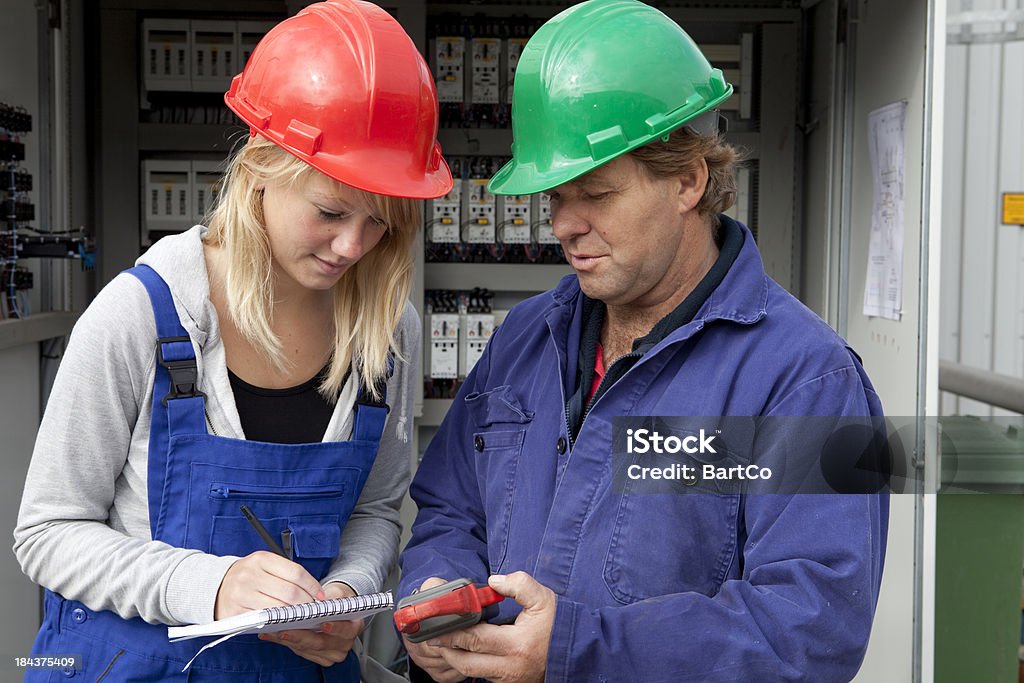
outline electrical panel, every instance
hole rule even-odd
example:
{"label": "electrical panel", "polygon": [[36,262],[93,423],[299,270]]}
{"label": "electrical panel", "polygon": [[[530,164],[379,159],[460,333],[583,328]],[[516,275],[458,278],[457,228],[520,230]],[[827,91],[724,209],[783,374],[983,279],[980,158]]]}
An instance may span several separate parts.
{"label": "electrical panel", "polygon": [[0,103],[0,191],[5,219],[5,228],[0,234],[0,290],[2,294],[0,305],[0,319],[23,319],[32,314],[28,292],[34,285],[34,273],[21,262],[25,259],[36,258],[79,258],[85,270],[95,265],[95,255],[92,241],[83,234],[49,225],[40,226],[32,225],[36,220],[35,206],[32,201],[33,177],[20,163],[25,160],[24,135],[32,131],[32,117],[25,108]]}
{"label": "electrical panel", "polygon": [[143,20],[142,28],[143,76],[144,94],[151,92],[176,91],[223,93],[227,90],[233,77],[240,73],[259,40],[275,24],[271,22],[251,21],[148,18]]}
{"label": "electrical panel", "polygon": [[203,160],[180,160],[148,159],[142,163],[142,195],[143,217],[141,240],[143,245],[151,245],[155,234],[185,231],[197,224],[203,224],[216,202],[224,168],[224,162]]}
{"label": "electrical panel", "polygon": [[462,382],[480,359],[488,341],[496,329],[497,317],[491,305],[492,292],[478,287],[469,291],[447,290],[426,290],[425,295],[425,374],[424,395],[428,398],[453,398]]}

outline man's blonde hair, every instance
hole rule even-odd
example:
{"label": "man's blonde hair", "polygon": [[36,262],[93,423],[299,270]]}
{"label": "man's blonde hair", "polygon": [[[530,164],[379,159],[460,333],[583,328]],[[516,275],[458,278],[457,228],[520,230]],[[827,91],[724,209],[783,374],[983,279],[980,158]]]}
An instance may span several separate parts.
{"label": "man's blonde hair", "polygon": [[[270,184],[301,185],[319,171],[260,136],[251,137],[233,156],[228,165],[217,204],[209,214],[206,241],[226,249],[225,289],[229,313],[236,329],[279,371],[287,366],[280,340],[272,331],[270,321],[274,299],[271,251],[263,214],[263,186]],[[328,372],[319,389],[325,397],[335,400],[351,367],[374,397],[380,399],[378,380],[388,372],[388,352],[398,353],[394,335],[411,288],[413,265],[412,243],[422,222],[421,201],[361,192],[367,212],[382,218],[389,228],[378,244],[347,270],[333,289],[335,341]]]}
{"label": "man's blonde hair", "polygon": [[709,175],[705,192],[696,208],[700,215],[712,218],[712,225],[717,228],[717,216],[735,205],[737,195],[736,172],[737,165],[743,160],[739,150],[723,141],[721,135],[701,136],[689,131],[684,127],[672,131],[667,140],[659,139],[628,152],[652,176],[662,178],[682,175],[695,170],[701,158],[706,159]]}

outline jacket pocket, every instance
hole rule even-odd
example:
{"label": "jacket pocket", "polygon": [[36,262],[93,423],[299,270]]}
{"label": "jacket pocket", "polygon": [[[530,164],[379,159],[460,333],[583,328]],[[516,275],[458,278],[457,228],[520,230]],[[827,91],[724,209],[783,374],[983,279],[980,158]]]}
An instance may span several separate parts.
{"label": "jacket pocket", "polygon": [[476,430],[473,434],[471,447],[477,456],[476,463],[477,480],[486,515],[487,552],[491,573],[500,573],[506,554],[513,511],[517,468],[528,428],[535,413],[522,407],[509,386],[505,385],[487,392],[469,394],[464,400]]}
{"label": "jacket pocket", "polygon": [[[603,574],[606,587],[618,603],[627,604],[664,595],[694,591],[710,597],[716,594],[726,577],[737,551],[737,527],[741,496],[738,488],[700,479],[648,480],[622,476],[631,464],[668,471],[673,465],[684,464],[700,471],[703,464],[735,464],[744,457],[730,451],[710,460],[700,453],[690,455],[618,454],[612,459],[616,462],[616,477],[611,494],[615,512]],[[659,430],[663,436],[674,435],[684,439],[690,431],[676,431],[662,426]]]}

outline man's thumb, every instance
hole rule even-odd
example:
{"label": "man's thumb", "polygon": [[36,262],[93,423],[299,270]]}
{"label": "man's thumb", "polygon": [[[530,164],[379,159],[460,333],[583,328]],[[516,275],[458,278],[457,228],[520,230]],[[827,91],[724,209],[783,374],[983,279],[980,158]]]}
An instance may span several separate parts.
{"label": "man's thumb", "polygon": [[508,575],[493,575],[489,577],[488,582],[491,588],[504,596],[512,598],[526,610],[539,606],[545,596],[545,588],[528,574],[522,571],[518,571]]}

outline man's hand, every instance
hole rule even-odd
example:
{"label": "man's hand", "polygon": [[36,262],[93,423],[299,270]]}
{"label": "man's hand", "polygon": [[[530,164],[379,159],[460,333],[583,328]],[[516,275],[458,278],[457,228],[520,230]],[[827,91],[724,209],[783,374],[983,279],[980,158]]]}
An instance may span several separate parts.
{"label": "man's hand", "polygon": [[468,677],[480,678],[499,683],[544,681],[547,656],[557,605],[556,594],[524,572],[516,572],[508,576],[496,575],[490,577],[489,585],[496,591],[517,601],[523,608],[513,625],[500,626],[485,623],[441,635],[424,644],[435,649],[447,665],[456,671],[455,676],[435,680],[446,683]]}
{"label": "man's hand", "polygon": [[214,619],[221,619],[248,611],[269,607],[290,605],[321,599],[324,594],[318,581],[302,566],[271,552],[257,551],[235,562],[228,570],[223,578],[216,597]]}
{"label": "man's hand", "polygon": [[[322,666],[327,667],[344,660],[347,656],[356,638],[366,626],[365,619],[328,622],[322,623],[320,632],[306,629],[299,629],[261,634],[259,639],[281,644],[290,648],[297,655]],[[355,596],[355,592],[346,584],[339,582],[333,582],[324,587],[324,599],[330,599]]]}
{"label": "man's hand", "polygon": [[[403,641],[406,649],[413,661],[438,683],[456,683],[466,678],[447,663],[441,653],[441,649],[425,643],[413,643],[407,640],[403,634]],[[418,589],[421,591],[442,585],[447,581],[436,577],[431,577],[424,581]]]}

